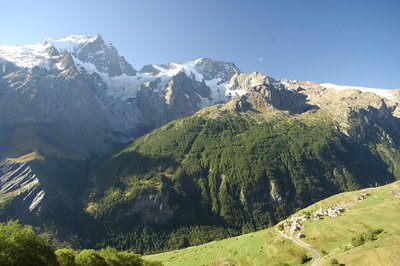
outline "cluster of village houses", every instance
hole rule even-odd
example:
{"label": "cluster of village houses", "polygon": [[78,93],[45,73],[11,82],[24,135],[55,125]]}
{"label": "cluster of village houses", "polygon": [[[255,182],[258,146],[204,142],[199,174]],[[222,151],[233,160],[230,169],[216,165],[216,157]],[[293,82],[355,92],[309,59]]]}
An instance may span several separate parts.
{"label": "cluster of village houses", "polygon": [[[324,211],[323,207],[321,207],[316,211],[310,215],[306,214],[301,215],[296,217],[294,216],[284,222],[283,226],[284,228],[284,232],[288,232],[289,236],[297,235],[295,236],[300,239],[306,236],[300,231],[303,229],[303,222],[310,220],[314,220],[315,221],[324,219],[326,217],[330,217],[332,218],[340,216],[344,212],[349,210],[349,204],[341,204],[337,203],[333,206]],[[371,194],[367,193],[363,193],[358,195],[357,196],[356,201],[360,201],[364,199]]]}

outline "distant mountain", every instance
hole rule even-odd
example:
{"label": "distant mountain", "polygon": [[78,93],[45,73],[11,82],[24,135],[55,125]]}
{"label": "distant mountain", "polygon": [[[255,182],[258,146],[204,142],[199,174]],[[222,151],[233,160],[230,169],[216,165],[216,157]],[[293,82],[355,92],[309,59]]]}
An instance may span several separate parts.
{"label": "distant mountain", "polygon": [[112,45],[98,36],[68,36],[61,39],[48,39],[38,44],[15,46],[0,45],[0,218],[4,220],[12,217],[39,227],[62,242],[78,246],[113,245],[142,252],[175,248],[188,242],[179,243],[180,235],[200,230],[205,237],[199,242],[266,227],[285,217],[297,209],[338,192],[389,182],[400,177],[400,153],[399,90],[357,88],[273,78],[260,73],[244,74],[232,63],[202,58],[179,64],[146,65],[137,72]]}
{"label": "distant mountain", "polygon": [[[0,157],[17,157],[41,148],[48,153],[56,153],[45,145],[58,146],[48,142],[62,141],[68,148],[56,147],[57,151],[69,157],[73,154],[85,157],[89,151],[107,151],[112,143],[124,142],[159,126],[173,119],[192,114],[203,107],[228,100],[225,91],[225,85],[234,74],[240,72],[234,64],[206,59],[199,59],[182,64],[150,65],[145,66],[138,72],[124,59],[110,43],[104,42],[101,36],[70,36],[59,39],[47,39],[40,43],[30,45],[12,46],[0,45],[0,109],[0,127],[4,130],[18,131],[22,124],[31,128],[27,135],[40,139],[36,147],[21,148],[10,145],[11,140],[6,138],[0,147]],[[57,135],[57,141],[41,136],[42,135]],[[23,146],[23,139],[18,139],[19,146]]]}

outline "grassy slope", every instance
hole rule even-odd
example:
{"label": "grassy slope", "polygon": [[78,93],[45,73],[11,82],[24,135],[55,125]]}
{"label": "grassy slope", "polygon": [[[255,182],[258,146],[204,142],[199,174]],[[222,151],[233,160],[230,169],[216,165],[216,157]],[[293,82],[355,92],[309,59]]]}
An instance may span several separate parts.
{"label": "grassy slope", "polygon": [[[321,265],[329,265],[332,258],[336,259],[341,263],[348,265],[400,265],[400,223],[400,198],[395,198],[391,192],[395,189],[400,189],[400,181],[382,187],[365,189],[360,191],[343,193],[319,202],[297,213],[299,215],[306,211],[315,211],[321,206],[328,208],[339,202],[348,203],[355,202],[359,193],[368,192],[372,195],[354,204],[350,211],[337,218],[326,218],[320,221],[308,221],[303,232],[307,237],[303,240],[320,252],[324,249],[328,254],[322,256]],[[278,235],[272,227],[261,231],[195,247],[148,256],[149,259],[162,261],[166,265],[220,265],[227,261],[237,265],[272,265],[282,262],[297,265],[298,261],[296,257],[303,252],[300,248],[289,242]],[[371,228],[376,229],[381,228],[385,231],[379,235],[377,240],[368,242],[358,247],[353,247],[351,243],[352,238]]]}
{"label": "grassy slope", "polygon": [[[333,219],[329,218],[322,221],[315,221],[307,223],[303,231],[306,236],[305,241],[315,247],[328,251],[328,254],[322,258],[321,265],[329,265],[329,261],[334,258],[347,265],[400,265],[400,255],[398,251],[400,250],[400,198],[395,197],[390,193],[395,189],[400,189],[400,182],[396,182],[379,188],[371,188],[360,191],[371,193],[371,196],[355,204],[350,211],[339,217]],[[354,248],[351,243],[351,239],[360,233],[365,232],[369,229],[380,229],[384,229],[383,233],[379,235],[377,240],[368,242],[363,245]],[[306,209],[316,209],[317,206],[324,206],[328,207],[336,202],[353,201],[357,193],[348,192],[333,197],[316,204]]]}
{"label": "grassy slope", "polygon": [[[273,265],[283,261],[292,264],[297,264],[299,255],[305,252],[300,248],[278,235],[272,227],[261,231],[219,241],[213,242],[203,245],[154,255],[146,256],[145,259],[160,261],[166,265],[221,265],[225,264],[230,265]],[[306,253],[310,257],[311,254]]]}
{"label": "grassy slope", "polygon": [[29,153],[17,158],[7,158],[6,160],[7,162],[16,163],[24,163],[36,160],[42,161],[45,159],[36,151]]}

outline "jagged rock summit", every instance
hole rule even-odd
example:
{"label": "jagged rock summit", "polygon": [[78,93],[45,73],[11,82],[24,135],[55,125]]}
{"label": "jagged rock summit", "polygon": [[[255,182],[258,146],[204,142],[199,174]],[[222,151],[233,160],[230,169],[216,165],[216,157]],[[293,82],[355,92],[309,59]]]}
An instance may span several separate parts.
{"label": "jagged rock summit", "polygon": [[[225,92],[227,84],[232,76],[240,71],[234,64],[203,58],[181,64],[149,65],[145,66],[138,72],[122,57],[111,43],[106,43],[100,35],[92,36],[71,35],[58,39],[49,38],[37,44],[13,46],[0,45],[0,127],[15,132],[22,125],[31,128],[29,135],[57,135],[62,134],[62,138],[69,150],[64,155],[76,154],[84,157],[91,151],[97,152],[107,150],[113,143],[124,142],[159,126],[173,119],[192,114],[206,106],[229,100]],[[17,157],[42,148],[47,153],[56,153],[45,148],[54,145],[49,139],[41,140],[49,144],[18,150],[10,146],[11,139],[6,139],[0,149],[0,157]],[[56,134],[53,129],[59,130]]]}

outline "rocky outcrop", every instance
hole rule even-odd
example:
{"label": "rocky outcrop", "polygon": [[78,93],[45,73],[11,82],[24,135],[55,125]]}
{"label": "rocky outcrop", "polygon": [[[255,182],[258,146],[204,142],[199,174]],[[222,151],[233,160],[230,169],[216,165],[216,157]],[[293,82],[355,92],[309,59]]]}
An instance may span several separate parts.
{"label": "rocky outcrop", "polygon": [[184,72],[179,72],[178,74],[172,77],[168,84],[166,88],[165,100],[168,107],[168,112],[169,120],[185,116],[190,115],[197,111],[201,105],[202,99],[205,98],[210,99],[211,95],[210,88],[207,87],[204,82],[200,82],[187,76]]}
{"label": "rocky outcrop", "polygon": [[149,74],[153,76],[155,76],[159,74],[160,72],[161,71],[157,69],[152,65],[146,65],[142,67],[139,71],[139,73],[144,73]]}
{"label": "rocky outcrop", "polygon": [[42,229],[54,230],[54,225],[58,226],[53,235],[58,235],[57,230],[62,229],[65,238],[69,231],[76,227],[75,221],[79,218],[81,226],[87,221],[81,211],[83,208],[80,197],[86,187],[85,164],[80,161],[46,159],[37,154],[29,154],[31,155],[13,159],[9,159],[0,164],[0,221],[11,219],[17,219],[22,223],[34,225]]}
{"label": "rocky outcrop", "polygon": [[218,79],[220,83],[228,82],[231,78],[233,76],[236,74],[240,74],[241,72],[240,71],[235,64],[221,61],[214,61],[208,58],[202,58],[197,60],[196,65],[197,70],[202,74],[205,80],[209,80]]}
{"label": "rocky outcrop", "polygon": [[[39,181],[34,173],[30,167],[28,163],[21,163],[3,162],[0,166],[0,202],[5,202],[10,199],[17,195],[25,194],[24,200],[27,201],[27,206],[29,206],[26,211],[34,211],[38,206],[43,194],[43,192],[39,198],[38,193],[41,191],[36,188],[40,186]],[[32,195],[34,199],[38,199],[35,201],[29,199],[29,195]]]}
{"label": "rocky outcrop", "polygon": [[309,110],[317,108],[317,106],[314,106],[307,103],[307,97],[296,90],[288,90],[276,80],[257,72],[250,74],[245,74],[235,75],[230,82],[230,91],[245,91],[244,95],[243,97],[249,102],[253,109],[261,111],[271,110],[271,107],[276,110],[287,111],[292,114],[298,114],[303,113]]}
{"label": "rocky outcrop", "polygon": [[130,76],[134,76],[136,72],[132,66],[124,59],[124,57],[119,56],[118,51],[110,44],[105,43],[100,34],[98,34],[93,41],[87,43],[83,45],[73,54],[80,60],[84,62],[89,62],[93,64],[100,72],[105,73],[112,77],[119,76],[123,74]]}
{"label": "rocky outcrop", "polygon": [[115,222],[119,223],[123,223],[124,220],[129,218],[133,216],[139,217],[140,220],[146,224],[161,225],[166,224],[172,220],[176,212],[177,206],[170,206],[168,196],[165,195],[161,197],[158,197],[154,195],[144,193],[134,202],[132,207],[127,210],[120,210],[114,215]]}

